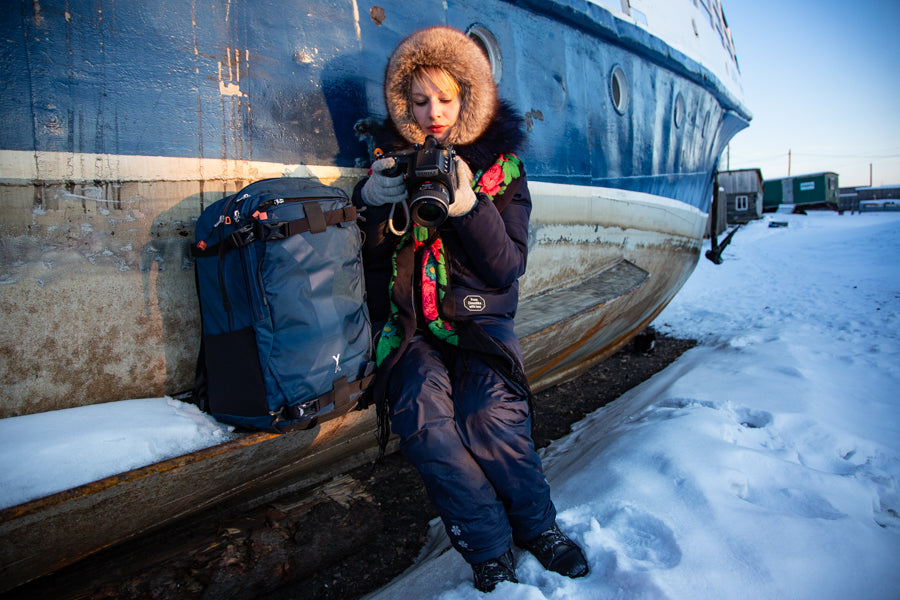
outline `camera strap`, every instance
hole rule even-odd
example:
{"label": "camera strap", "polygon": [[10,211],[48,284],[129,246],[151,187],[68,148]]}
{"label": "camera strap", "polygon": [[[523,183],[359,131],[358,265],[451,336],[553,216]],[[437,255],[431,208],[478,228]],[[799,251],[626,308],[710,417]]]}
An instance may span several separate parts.
{"label": "camera strap", "polygon": [[[407,202],[401,201],[402,202],[393,203],[390,212],[387,225],[390,232],[395,235],[402,236],[409,231],[411,222],[411,216]],[[402,230],[397,229],[394,224],[395,211],[398,205],[402,207],[404,214],[404,226]]]}

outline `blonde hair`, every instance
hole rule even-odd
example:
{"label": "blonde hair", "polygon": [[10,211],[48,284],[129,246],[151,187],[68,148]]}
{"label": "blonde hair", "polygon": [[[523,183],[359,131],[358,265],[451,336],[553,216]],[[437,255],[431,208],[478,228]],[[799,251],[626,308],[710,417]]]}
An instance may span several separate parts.
{"label": "blonde hair", "polygon": [[446,26],[439,26],[419,30],[402,41],[392,54],[385,72],[384,97],[389,117],[405,141],[412,144],[424,142],[425,136],[413,116],[411,93],[412,73],[427,66],[443,69],[449,74],[455,86],[440,76],[436,76],[435,82],[442,88],[459,89],[460,113],[447,141],[455,145],[471,144],[484,133],[496,113],[499,103],[496,86],[492,77],[490,64],[483,50],[461,31]]}
{"label": "blonde hair", "polygon": [[418,83],[421,87],[426,87],[430,84],[445,93],[455,97],[461,94],[461,86],[453,76],[446,69],[436,66],[419,66],[411,73],[410,84],[410,95],[413,83]]}

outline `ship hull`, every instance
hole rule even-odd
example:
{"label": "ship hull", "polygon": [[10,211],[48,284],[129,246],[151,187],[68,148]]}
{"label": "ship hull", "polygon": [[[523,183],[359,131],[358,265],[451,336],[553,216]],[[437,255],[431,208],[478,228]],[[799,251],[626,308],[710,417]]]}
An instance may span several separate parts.
{"label": "ship hull", "polygon": [[[716,162],[725,144],[750,118],[728,85],[698,61],[680,53],[623,15],[577,0],[534,2],[426,2],[411,16],[403,3],[315,3],[300,12],[277,0],[218,3],[200,10],[192,3],[130,3],[46,2],[0,20],[6,38],[21,40],[0,65],[9,84],[0,94],[4,117],[23,126],[0,131],[0,303],[6,316],[0,347],[7,359],[0,367],[0,418],[129,398],[174,394],[191,387],[199,335],[199,319],[189,247],[195,220],[204,207],[254,180],[274,176],[313,178],[349,188],[364,174],[370,148],[353,133],[358,120],[384,116],[380,66],[401,37],[429,22],[444,22],[468,31],[493,51],[498,88],[526,117],[530,143],[523,156],[530,180],[545,187],[535,195],[535,227],[529,268],[520,285],[525,299],[578,281],[633,251],[636,230],[651,250],[633,264],[654,276],[658,253],[682,253],[702,239],[702,226],[672,237],[659,220],[646,227],[619,215],[614,224],[593,196],[622,192],[666,202],[695,217],[708,211]],[[644,285],[665,303],[685,278],[683,273],[670,278],[673,288]],[[556,381],[580,366],[561,361],[554,376],[543,363],[536,369]],[[654,307],[624,318],[643,326]],[[582,239],[580,231],[591,226],[605,233]],[[548,230],[570,229],[551,240],[542,234]],[[687,273],[696,261],[677,259]],[[639,220],[647,203],[629,213]],[[589,357],[603,355],[596,341]]]}
{"label": "ship hull", "polygon": [[[302,7],[279,0],[215,2],[203,7],[186,1],[132,3],[47,0],[0,16],[3,39],[18,40],[0,62],[6,86],[0,92],[0,106],[7,121],[22,125],[0,129],[0,352],[0,418],[126,399],[178,394],[192,387],[200,332],[190,245],[197,216],[207,205],[255,180],[270,177],[311,178],[349,190],[365,174],[370,146],[353,133],[359,119],[385,118],[381,76],[388,54],[405,35],[423,26],[441,22],[476,34],[491,54],[500,93],[524,114],[531,143],[523,154],[533,199],[528,271],[520,282],[521,301],[516,325],[530,382],[538,390],[573,377],[610,355],[653,320],[686,281],[699,259],[718,156],[750,117],[740,100],[733,50],[721,47],[712,60],[681,53],[647,25],[672,23],[673,2],[640,1],[644,11],[622,12],[579,0],[420,2],[412,15],[404,2],[311,2]],[[311,485],[374,456],[374,416],[372,410],[355,412],[307,431],[278,436],[255,434],[0,511],[0,581],[9,588],[107,547],[223,501],[240,502],[286,486]],[[717,0],[696,3],[680,2],[691,40],[726,36]]]}
{"label": "ship hull", "polygon": [[[309,430],[280,435],[264,433],[250,434],[216,446],[129,471],[0,511],[0,590],[19,585],[110,547],[217,505],[256,506],[274,496],[320,483],[374,458],[377,454],[374,409],[353,412]],[[540,201],[536,205],[533,236],[544,239],[529,259],[535,263],[572,264],[564,279],[526,289],[516,327],[532,386],[537,390],[571,378],[612,354],[654,319],[685,281],[699,258],[705,215],[698,210],[662,199],[613,190],[586,192],[537,183],[533,194],[554,197],[557,215],[565,203],[590,204],[608,217],[604,228],[588,223],[564,225],[544,224]],[[628,222],[616,223],[616,213]],[[617,244],[607,243],[615,235]]]}

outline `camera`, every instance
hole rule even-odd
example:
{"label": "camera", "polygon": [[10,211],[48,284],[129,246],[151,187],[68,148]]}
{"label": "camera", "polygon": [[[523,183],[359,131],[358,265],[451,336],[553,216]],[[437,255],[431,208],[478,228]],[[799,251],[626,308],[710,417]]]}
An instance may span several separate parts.
{"label": "camera", "polygon": [[395,165],[381,174],[390,177],[404,175],[410,196],[408,201],[411,216],[414,222],[423,227],[431,228],[440,226],[447,217],[450,204],[454,201],[453,191],[456,186],[456,177],[453,147],[440,144],[434,136],[429,135],[422,144],[401,152],[385,155],[395,159]]}

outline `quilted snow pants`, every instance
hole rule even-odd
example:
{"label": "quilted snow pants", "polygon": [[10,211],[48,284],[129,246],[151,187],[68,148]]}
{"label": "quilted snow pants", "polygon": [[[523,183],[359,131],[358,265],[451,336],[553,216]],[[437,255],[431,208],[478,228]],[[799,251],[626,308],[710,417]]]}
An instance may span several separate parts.
{"label": "quilted snow pants", "polygon": [[[463,356],[459,351],[442,353],[420,334],[416,334],[392,371],[389,386],[392,431],[400,437],[400,451],[420,472],[430,499],[437,509],[452,543],[468,563],[474,564],[497,557],[509,549],[513,539],[526,540],[537,536],[555,523],[556,512],[530,432],[531,420],[527,399],[518,393],[493,370],[472,355]],[[511,335],[514,348],[518,350],[517,340]]]}

